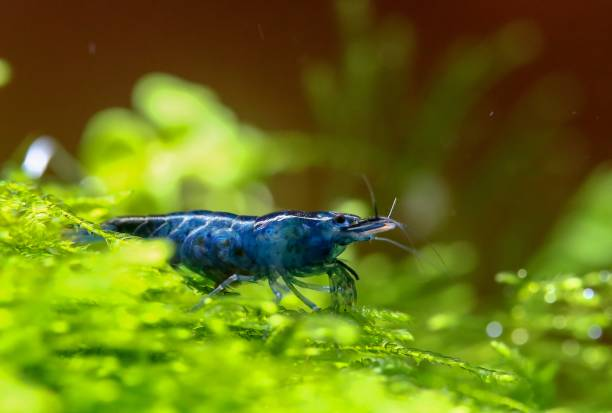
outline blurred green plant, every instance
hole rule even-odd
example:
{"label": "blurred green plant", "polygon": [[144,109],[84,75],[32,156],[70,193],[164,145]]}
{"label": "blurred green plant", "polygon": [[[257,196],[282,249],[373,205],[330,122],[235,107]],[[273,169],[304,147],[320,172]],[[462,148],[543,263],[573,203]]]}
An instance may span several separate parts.
{"label": "blurred green plant", "polygon": [[584,273],[612,267],[612,255],[608,252],[612,250],[612,198],[612,172],[608,165],[602,165],[593,172],[566,206],[566,211],[550,233],[548,243],[533,258],[528,267],[529,271],[540,275],[553,276],[558,274],[571,272]]}
{"label": "blurred green plant", "polygon": [[5,60],[0,58],[0,87],[4,86],[10,82],[12,75],[12,70],[10,64]]}
{"label": "blurred green plant", "polygon": [[199,208],[203,205],[210,209],[229,210],[245,213],[261,213],[270,210],[272,201],[268,190],[259,182],[262,178],[279,171],[297,169],[310,159],[307,145],[298,154],[288,149],[300,144],[294,140],[272,140],[251,126],[239,122],[231,111],[220,103],[210,89],[164,74],[151,74],[140,80],[135,88],[133,96],[134,110],[116,108],[106,110],[94,116],[85,129],[81,149],[81,159],[88,174],[96,179],[89,183],[100,192],[111,193],[131,192],[125,208],[129,211],[147,213]]}
{"label": "blurred green plant", "polygon": [[[565,76],[550,75],[513,94],[515,103],[503,106],[490,98],[491,91],[535,59],[540,49],[541,40],[537,27],[527,21],[510,23],[483,39],[461,39],[440,58],[436,68],[425,76],[414,66],[418,53],[416,36],[408,23],[393,17],[374,18],[373,3],[366,0],[340,0],[336,4],[342,49],[338,61],[313,65],[304,72],[304,84],[319,130],[314,140],[322,152],[322,161],[329,169],[323,189],[329,199],[338,198],[338,188],[350,188],[355,175],[365,173],[372,178],[382,199],[399,198],[397,217],[407,224],[416,240],[434,238],[469,241],[479,259],[472,271],[472,278],[477,279],[478,290],[493,298],[496,287],[491,275],[501,268],[517,268],[528,260],[551,227],[585,171],[577,132],[570,125],[571,117],[580,107],[580,94],[575,84]],[[535,193],[538,203],[530,203]]]}
{"label": "blurred green plant", "polygon": [[[612,372],[609,367],[612,357],[609,343],[604,336],[612,330],[612,275],[606,271],[588,273],[581,277],[570,274],[560,274],[550,277],[543,277],[523,271],[516,273],[501,273],[497,275],[498,282],[507,285],[510,293],[509,312],[499,315],[499,319],[506,330],[505,338],[514,348],[499,344],[497,350],[509,360],[519,374],[530,377],[535,390],[548,405],[557,395],[574,401],[575,407],[583,411],[606,411],[612,404],[608,383],[612,377]],[[552,378],[556,378],[557,387],[551,386]]]}

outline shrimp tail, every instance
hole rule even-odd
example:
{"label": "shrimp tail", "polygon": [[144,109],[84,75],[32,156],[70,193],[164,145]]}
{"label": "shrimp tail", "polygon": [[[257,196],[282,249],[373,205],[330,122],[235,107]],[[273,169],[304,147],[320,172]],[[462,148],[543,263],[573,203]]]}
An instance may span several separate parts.
{"label": "shrimp tail", "polygon": [[104,238],[96,234],[94,234],[82,228],[74,228],[65,230],[63,234],[65,239],[72,241],[73,243],[82,245],[89,244],[93,244],[98,243],[104,241]]}

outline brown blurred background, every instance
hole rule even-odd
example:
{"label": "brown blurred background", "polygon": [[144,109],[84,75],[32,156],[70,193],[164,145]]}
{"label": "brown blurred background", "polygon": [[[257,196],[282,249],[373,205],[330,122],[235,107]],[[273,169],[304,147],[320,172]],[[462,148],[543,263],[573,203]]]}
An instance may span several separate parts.
{"label": "brown blurred background", "polygon": [[[0,19],[0,58],[12,64],[13,80],[0,90],[0,158],[5,159],[26,139],[49,133],[74,152],[87,122],[98,111],[115,106],[130,107],[133,84],[144,74],[155,71],[168,73],[210,87],[243,121],[265,131],[299,131],[318,146],[329,145],[330,157],[295,177],[288,169],[274,176],[271,188],[279,208],[322,209],[343,197],[364,197],[364,189],[356,174],[365,173],[372,177],[384,207],[399,195],[398,217],[415,231],[417,242],[469,240],[481,254],[476,285],[483,290],[493,288],[493,274],[501,269],[520,269],[547,239],[578,188],[593,169],[612,157],[609,122],[612,100],[611,3],[605,1],[575,2],[371,1],[371,10],[358,15],[356,3],[324,1],[245,1],[4,2]],[[312,76],[319,62],[326,62],[331,78]],[[330,93],[314,100],[312,94],[332,84]],[[344,17],[338,20],[337,4],[344,4]],[[363,24],[351,35],[349,24]],[[209,202],[198,201],[196,206],[212,208]],[[396,52],[403,57],[385,61]],[[361,58],[353,67],[350,58]],[[289,153],[302,157],[299,149]]]}
{"label": "brown blurred background", "polygon": [[[28,134],[49,133],[66,143],[69,149],[75,148],[86,121],[98,110],[112,106],[128,106],[131,87],[142,74],[152,71],[168,72],[213,87],[227,105],[235,110],[241,118],[264,129],[310,129],[312,122],[301,87],[301,71],[309,62],[322,59],[333,60],[338,50],[338,39],[333,4],[327,1],[172,1],[138,1],[125,2],[29,1],[3,1],[0,16],[0,57],[9,61],[13,69],[13,81],[0,91],[0,157],[5,159]],[[612,3],[605,1],[574,2],[540,1],[485,2],[481,1],[375,1],[376,16],[398,15],[413,23],[417,39],[416,78],[425,80],[442,51],[458,39],[468,36],[484,37],[505,23],[519,19],[532,20],[542,32],[542,50],[535,62],[515,72],[492,90],[489,99],[495,110],[503,110],[504,104],[534,79],[550,72],[572,75],[579,85],[584,101],[573,114],[575,122],[589,141],[588,155],[594,163],[612,154],[608,119],[612,105],[612,54],[610,50]]]}

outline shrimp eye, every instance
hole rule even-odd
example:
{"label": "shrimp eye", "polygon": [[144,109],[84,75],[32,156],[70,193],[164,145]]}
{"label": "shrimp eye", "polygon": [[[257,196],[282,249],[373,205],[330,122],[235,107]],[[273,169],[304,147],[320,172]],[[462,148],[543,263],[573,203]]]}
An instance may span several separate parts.
{"label": "shrimp eye", "polygon": [[345,216],[343,215],[337,215],[334,219],[335,222],[339,224],[342,224],[346,222]]}

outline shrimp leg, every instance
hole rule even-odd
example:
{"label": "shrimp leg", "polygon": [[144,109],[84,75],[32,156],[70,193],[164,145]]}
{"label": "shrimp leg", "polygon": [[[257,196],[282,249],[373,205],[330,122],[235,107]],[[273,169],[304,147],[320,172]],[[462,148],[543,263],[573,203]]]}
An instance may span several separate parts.
{"label": "shrimp leg", "polygon": [[330,292],[330,289],[331,290],[329,286],[320,285],[306,282],[296,278],[293,278],[292,282],[296,285],[305,288],[310,289],[315,291],[326,292]]}
{"label": "shrimp leg", "polygon": [[216,287],[214,290],[207,295],[202,297],[198,302],[191,310],[192,312],[197,310],[201,308],[204,304],[208,298],[213,296],[224,290],[232,284],[236,282],[253,282],[257,280],[257,276],[250,276],[235,274],[233,274]]}
{"label": "shrimp leg", "polygon": [[310,300],[305,296],[293,285],[292,281],[287,278],[289,277],[283,277],[283,279],[291,291],[305,304],[312,310],[315,311],[319,311],[320,309],[315,303]]}
{"label": "shrimp leg", "polygon": [[341,265],[339,265],[334,268],[330,268],[327,273],[329,277],[332,295],[332,308],[338,311],[343,311],[350,310],[353,308],[356,297],[355,281],[352,277],[353,273]]}
{"label": "shrimp leg", "polygon": [[281,301],[283,297],[283,292],[280,290],[284,288],[285,287],[278,283],[278,281],[274,278],[269,277],[268,280],[269,285],[275,297],[275,301],[277,305],[280,304]]}

